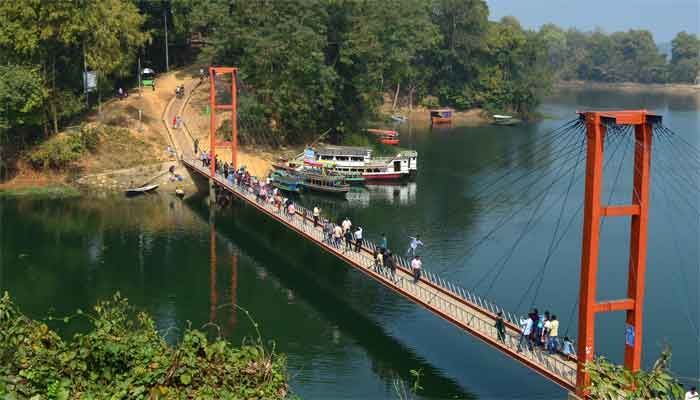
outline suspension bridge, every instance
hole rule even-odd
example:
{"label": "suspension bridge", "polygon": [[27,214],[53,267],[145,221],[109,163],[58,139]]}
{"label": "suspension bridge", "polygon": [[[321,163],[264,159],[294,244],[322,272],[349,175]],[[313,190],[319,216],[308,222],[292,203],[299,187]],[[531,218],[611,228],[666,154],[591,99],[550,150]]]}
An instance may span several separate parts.
{"label": "suspension bridge", "polygon": [[[621,311],[626,313],[624,363],[629,370],[637,371],[641,365],[642,331],[649,206],[651,193],[652,141],[669,142],[677,136],[662,124],[661,117],[643,110],[627,111],[600,111],[580,112],[576,118],[538,139],[533,146],[550,146],[554,141],[560,144],[554,155],[565,160],[552,179],[544,183],[544,190],[533,194],[527,192],[544,177],[536,175],[537,168],[525,174],[506,171],[479,189],[480,197],[487,198],[505,187],[522,184],[526,204],[504,213],[496,225],[466,249],[460,263],[518,213],[535,205],[522,233],[513,246],[505,249],[501,258],[471,289],[446,279],[432,271],[424,269],[422,277],[415,282],[408,259],[395,255],[397,267],[394,275],[385,269],[375,268],[374,255],[379,246],[366,240],[358,251],[345,251],[327,242],[321,226],[314,226],[310,212],[298,206],[295,215],[280,213],[274,205],[258,200],[252,189],[225,178],[215,167],[215,162],[206,167],[196,156],[185,130],[168,130],[183,163],[193,173],[208,180],[212,199],[216,190],[225,192],[254,208],[388,289],[420,306],[491,347],[569,391],[585,398],[590,378],[583,366],[595,356],[595,317],[598,313]],[[557,199],[564,199],[551,241],[547,249],[545,259],[536,276],[541,278],[552,261],[552,255],[563,238],[572,227],[576,216],[583,211],[583,239],[581,247],[577,350],[573,355],[555,354],[519,345],[521,330],[518,312],[509,310],[487,298],[516,247],[541,215],[540,211],[551,196],[547,191],[557,182],[568,182],[566,191]],[[630,232],[627,294],[620,299],[601,301],[597,299],[597,278],[601,228],[607,217],[630,217]],[[217,146],[216,131],[218,110],[231,111],[233,121],[237,121],[237,69],[210,67],[210,158],[215,159]],[[630,204],[616,205],[603,198],[603,173],[623,142],[628,142],[633,150],[633,179]],[[585,179],[585,197],[568,221],[563,218],[573,185],[580,176]],[[221,94],[217,92],[217,79],[229,74],[228,86],[231,103],[219,104]],[[238,124],[231,125],[231,164],[236,167]],[[674,174],[673,190],[682,191],[683,185],[693,184],[693,176]],[[500,338],[495,327],[499,312],[505,320],[506,336]],[[692,147],[685,142],[674,156],[695,157]],[[526,293],[531,292],[534,304],[542,280],[533,279]],[[666,171],[675,170],[672,165],[655,159],[655,167]],[[486,291],[478,294],[472,289],[485,282],[490,282]],[[614,177],[617,184],[626,155],[626,150]],[[680,193],[679,199],[686,201],[697,212],[687,194]],[[166,108],[163,119],[167,121],[171,118]]]}

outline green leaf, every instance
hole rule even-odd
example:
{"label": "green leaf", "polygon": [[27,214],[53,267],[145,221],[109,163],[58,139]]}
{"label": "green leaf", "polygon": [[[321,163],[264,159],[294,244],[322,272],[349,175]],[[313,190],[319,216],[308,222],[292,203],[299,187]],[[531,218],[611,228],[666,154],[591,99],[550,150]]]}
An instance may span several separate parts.
{"label": "green leaf", "polygon": [[188,374],[184,374],[180,375],[180,382],[184,385],[189,385],[191,382],[191,376]]}

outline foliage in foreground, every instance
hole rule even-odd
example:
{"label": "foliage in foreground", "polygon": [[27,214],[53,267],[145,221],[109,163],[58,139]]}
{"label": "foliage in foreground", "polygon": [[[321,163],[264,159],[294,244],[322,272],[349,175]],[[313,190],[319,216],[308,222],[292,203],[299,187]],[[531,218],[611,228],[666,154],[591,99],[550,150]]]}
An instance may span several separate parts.
{"label": "foliage in foreground", "polygon": [[136,311],[117,293],[111,300],[98,303],[91,312],[78,311],[74,317],[64,318],[66,322],[75,317],[86,317],[93,327],[89,332],[75,334],[71,341],[64,341],[44,323],[29,318],[20,312],[7,293],[0,300],[0,398],[61,399],[170,399],[190,398],[205,399],[281,399],[287,397],[285,358],[267,350],[259,343],[235,348],[222,338],[211,341],[200,331],[188,329],[177,346],[169,346],[155,328],[154,321],[145,313]]}
{"label": "foliage in foreground", "polygon": [[665,349],[650,371],[631,372],[620,365],[613,364],[603,357],[596,358],[593,362],[587,364],[586,368],[591,378],[590,392],[591,398],[604,400],[637,399],[683,399],[683,389],[677,381],[669,372],[669,365],[671,357],[671,350]]}

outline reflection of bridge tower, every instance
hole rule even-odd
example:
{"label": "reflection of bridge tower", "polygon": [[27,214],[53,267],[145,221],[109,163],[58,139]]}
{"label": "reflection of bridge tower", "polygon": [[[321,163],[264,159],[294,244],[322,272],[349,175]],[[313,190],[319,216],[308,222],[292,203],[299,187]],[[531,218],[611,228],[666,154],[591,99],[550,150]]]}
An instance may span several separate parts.
{"label": "reflection of bridge tower", "polygon": [[[217,318],[218,301],[217,280],[217,264],[216,243],[217,239],[214,212],[210,210],[210,302],[210,308],[209,323],[215,323]],[[237,272],[238,266],[238,255],[233,248],[230,249],[231,257],[231,272],[230,315],[228,326],[228,332],[232,333],[236,323],[237,309],[237,282],[238,276]]]}
{"label": "reflection of bridge tower", "polygon": [[[652,125],[661,121],[661,117],[650,114],[645,110],[636,111],[604,112],[583,112],[587,129],[587,153],[580,291],[578,339],[577,394],[583,396],[590,382],[590,378],[584,369],[585,363],[594,359],[595,317],[597,313],[616,311],[626,311],[625,348],[624,362],[627,369],[636,371],[640,369],[642,342],[642,311],[644,295],[644,286],[649,198],[649,184],[652,136]],[[608,216],[631,216],[627,298],[622,299],[598,302],[596,298],[596,290],[601,219]],[[602,205],[601,200],[603,165],[603,146],[607,125],[632,125],[635,129],[635,148],[632,205]]]}

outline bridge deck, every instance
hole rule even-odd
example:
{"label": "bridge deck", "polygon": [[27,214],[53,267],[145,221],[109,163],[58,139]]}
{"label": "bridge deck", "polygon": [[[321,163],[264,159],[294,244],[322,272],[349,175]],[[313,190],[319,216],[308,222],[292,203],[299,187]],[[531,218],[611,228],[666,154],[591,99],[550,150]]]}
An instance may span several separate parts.
{"label": "bridge deck", "polygon": [[[273,205],[257,203],[254,194],[225,180],[221,175],[213,179],[218,185],[255,208],[322,248],[386,287],[420,305],[447,321],[568,390],[574,390],[576,377],[576,360],[536,350],[531,352],[523,345],[522,353],[518,351],[519,329],[516,316],[507,312],[498,306],[475,295],[458,285],[455,285],[424,269],[420,281],[415,284],[407,260],[400,256],[394,256],[397,262],[396,275],[392,276],[386,271],[375,271],[374,266],[373,253],[376,245],[366,240],[360,252],[351,251],[345,252],[324,242],[324,233],[320,227],[314,228],[311,221],[304,221],[303,213],[299,211],[291,219],[277,211]],[[502,311],[506,321],[506,343],[499,341],[495,327],[496,315],[497,311]],[[209,178],[211,172],[198,161],[188,158],[183,158],[183,163],[199,174]]]}

